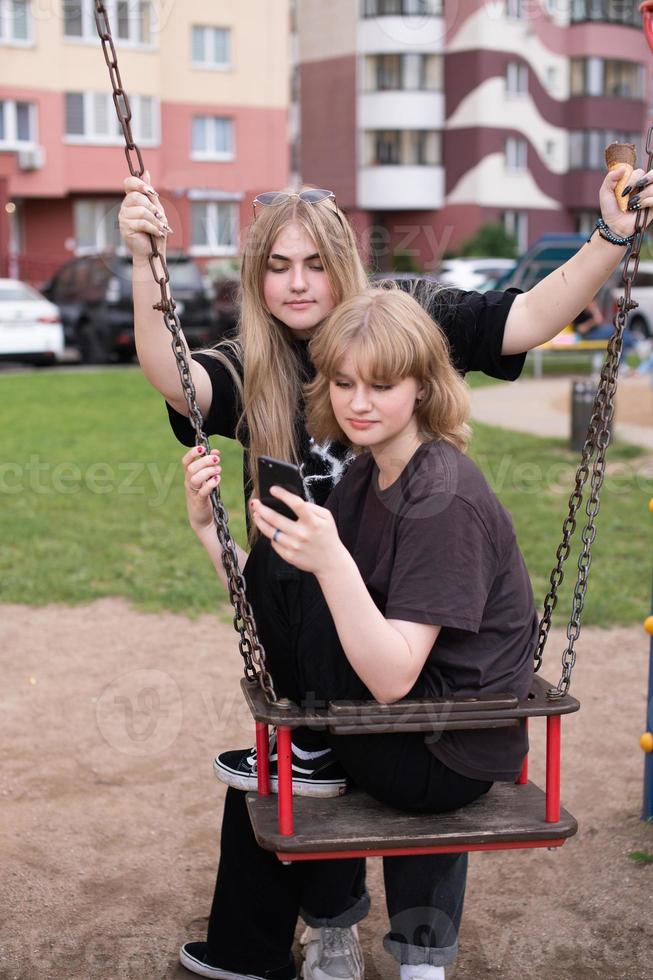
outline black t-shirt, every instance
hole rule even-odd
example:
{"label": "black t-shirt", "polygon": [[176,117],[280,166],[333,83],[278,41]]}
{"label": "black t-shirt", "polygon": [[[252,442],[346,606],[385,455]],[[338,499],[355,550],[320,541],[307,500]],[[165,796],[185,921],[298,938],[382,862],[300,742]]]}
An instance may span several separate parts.
{"label": "black t-shirt", "polygon": [[[519,290],[491,291],[483,294],[444,287],[434,295],[428,288],[421,296],[418,283],[415,296],[439,325],[447,339],[453,364],[462,375],[470,371],[482,371],[490,376],[505,380],[516,380],[523,367],[525,354],[505,356],[501,354],[506,319]],[[297,421],[298,445],[307,499],[323,504],[353,458],[349,448],[335,442],[320,446],[306,432],[303,415],[302,411]],[[204,421],[204,434],[235,438],[241,408],[237,390],[229,370],[210,354],[196,353],[192,357],[205,368],[211,379],[213,395],[210,409]],[[188,419],[167,405],[170,423],[178,440],[187,447],[195,444],[195,433]],[[314,376],[314,370],[308,356],[308,341],[297,341],[293,344],[303,377],[308,381]],[[247,453],[244,454],[244,495],[249,496],[249,474]],[[247,450],[246,433],[242,440]]]}
{"label": "black t-shirt", "polygon": [[[353,558],[376,605],[386,618],[441,626],[440,633],[410,697],[445,696],[452,693],[507,692],[526,698],[531,683],[538,623],[529,576],[516,541],[512,521],[473,462],[448,443],[441,441],[422,445],[390,488],[379,489],[378,471],[371,452],[359,454],[326,503],[337,524],[340,537]],[[517,728],[476,731],[450,731],[427,737],[428,748],[449,768],[473,779],[515,780],[528,747],[525,725]]]}

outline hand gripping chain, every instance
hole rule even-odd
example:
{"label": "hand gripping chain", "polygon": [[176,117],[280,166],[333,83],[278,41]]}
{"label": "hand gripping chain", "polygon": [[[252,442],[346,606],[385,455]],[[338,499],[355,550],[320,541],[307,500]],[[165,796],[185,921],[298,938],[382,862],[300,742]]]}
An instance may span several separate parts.
{"label": "hand gripping chain", "polygon": [[[605,476],[606,453],[611,437],[610,424],[613,417],[618,372],[622,349],[624,330],[628,313],[639,305],[630,296],[637,273],[646,226],[646,211],[636,213],[635,238],[628,250],[622,270],[623,294],[619,299],[617,312],[614,319],[614,333],[610,339],[590,422],[575,479],[575,485],[569,500],[569,512],[563,524],[563,536],[556,553],[557,560],[550,577],[551,587],[544,601],[544,612],[540,622],[537,648],[535,654],[535,669],[539,671],[551,624],[552,616],[558,600],[558,589],[564,578],[563,566],[570,553],[570,543],[576,529],[578,511],[582,503],[584,488],[590,474],[590,462],[593,458],[589,497],[585,509],[587,520],[580,535],[583,545],[578,561],[578,573],[573,595],[571,615],[567,628],[568,644],[562,655],[562,673],[557,686],[548,691],[548,698],[553,699],[564,697],[568,692],[576,659],[575,644],[580,635],[582,614],[585,602],[591,563],[591,548],[596,535],[596,521],[600,506],[600,492]],[[648,155],[647,170],[653,168],[653,126],[647,133],[646,150]]]}
{"label": "hand gripping chain", "polygon": [[[535,670],[540,669],[560,586],[564,578],[564,564],[570,554],[572,538],[577,528],[577,517],[592,464],[589,498],[585,509],[587,520],[581,534],[583,546],[578,562],[578,574],[573,596],[571,617],[567,627],[568,645],[562,656],[562,674],[557,686],[547,693],[551,699],[561,698],[568,692],[576,659],[575,644],[580,634],[591,563],[591,549],[596,533],[596,521],[600,505],[600,492],[605,476],[606,451],[610,441],[610,424],[613,417],[617,378],[627,314],[638,305],[630,296],[637,272],[645,230],[645,211],[637,211],[634,238],[624,262],[622,277],[624,289],[614,321],[615,331],[609,342],[588,430],[569,503],[569,512],[563,524],[563,536],[556,553],[557,562],[550,575],[551,588],[545,598],[535,657]],[[228,516],[216,487],[210,497],[223,563],[228,579],[230,599],[234,608],[234,627],[238,634],[245,675],[250,680],[256,679],[272,701],[277,701],[271,676],[267,670],[264,650],[259,640],[251,608],[246,596],[244,580],[239,570],[235,545],[228,527]],[[161,301],[154,307],[162,312],[165,324],[172,337],[172,346],[197,443],[209,451],[186,353],[181,334],[181,326],[169,285],[169,274],[164,256],[159,252],[154,236],[149,236],[151,247],[149,262],[153,276],[161,291]],[[140,178],[145,169],[140,149],[134,141],[131,129],[131,111],[128,98],[123,88],[105,3],[95,0],[95,19],[111,81],[114,103],[125,141],[125,152],[130,173]],[[648,171],[653,167],[653,126],[647,134]]]}
{"label": "hand gripping chain", "polygon": [[[266,666],[265,653],[258,637],[251,607],[246,595],[244,579],[239,569],[236,548],[228,526],[228,516],[217,487],[210,496],[217,536],[222,550],[222,559],[228,581],[229,596],[234,609],[233,625],[239,636],[239,649],[244,661],[245,676],[250,680],[257,680],[271,701],[278,702],[272,680]],[[170,290],[169,274],[164,255],[158,250],[155,238],[149,234],[151,249],[149,261],[153,276],[160,289],[161,300],[154,308],[162,312],[165,325],[172,336],[171,344],[176,360],[182,386],[189,410],[189,417],[196,435],[196,444],[204,446],[208,453],[210,448],[203,430],[203,420],[198,405],[175,303]],[[95,0],[95,20],[109,72],[113,93],[113,100],[125,140],[125,153],[131,175],[141,178],[145,168],[141,152],[133,138],[131,127],[132,116],[128,97],[123,88],[107,12],[104,2]]]}

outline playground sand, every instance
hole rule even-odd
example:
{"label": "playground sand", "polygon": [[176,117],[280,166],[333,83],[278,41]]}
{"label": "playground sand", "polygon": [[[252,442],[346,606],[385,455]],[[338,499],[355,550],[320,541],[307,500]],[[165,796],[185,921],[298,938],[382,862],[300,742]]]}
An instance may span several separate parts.
{"label": "playground sand", "polygon": [[[76,608],[3,606],[0,622],[3,727],[0,826],[0,979],[8,980],[186,980],[190,976],[176,961],[180,942],[203,938],[214,882],[223,787],[212,776],[211,762],[216,750],[252,744],[251,722],[239,694],[240,660],[231,628],[213,615],[191,621],[175,614],[140,614],[118,599]],[[653,828],[640,822],[643,756],[638,744],[644,720],[648,643],[640,626],[627,629],[583,631],[573,690],[584,706],[563,724],[563,803],[579,818],[580,832],[560,850],[473,855],[458,963],[447,975],[462,980],[496,976],[510,980],[644,979],[651,976],[653,865],[634,862],[632,852],[653,852]],[[369,980],[397,978],[396,964],[380,949],[386,925],[379,860],[368,863],[373,912],[361,927]],[[532,777],[541,776],[542,727],[533,723]],[[561,642],[559,633],[551,639],[545,676],[557,678]]]}

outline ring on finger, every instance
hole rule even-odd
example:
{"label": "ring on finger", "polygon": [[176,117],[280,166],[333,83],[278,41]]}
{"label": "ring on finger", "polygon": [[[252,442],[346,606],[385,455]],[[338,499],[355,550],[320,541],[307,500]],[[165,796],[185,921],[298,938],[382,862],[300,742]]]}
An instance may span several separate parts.
{"label": "ring on finger", "polygon": [[274,532],[272,538],[272,542],[277,542],[279,537],[282,533],[280,529],[278,527]]}

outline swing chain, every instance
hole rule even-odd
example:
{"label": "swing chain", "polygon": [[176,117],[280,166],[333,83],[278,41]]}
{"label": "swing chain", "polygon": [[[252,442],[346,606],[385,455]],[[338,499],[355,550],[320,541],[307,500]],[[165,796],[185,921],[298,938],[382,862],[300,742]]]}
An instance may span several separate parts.
{"label": "swing chain", "polygon": [[[223,565],[227,576],[229,596],[234,609],[233,625],[239,636],[239,649],[244,661],[244,673],[249,681],[257,680],[271,702],[277,701],[272,679],[266,667],[265,652],[259,640],[251,606],[247,598],[245,581],[239,569],[236,546],[228,526],[228,514],[216,487],[211,493],[210,499],[217,536],[221,548]],[[160,289],[161,299],[153,308],[162,312],[165,325],[172,337],[171,344],[189,411],[189,419],[196,436],[196,444],[203,446],[206,452],[211,452],[208,440],[203,430],[203,419],[196,400],[196,392],[181,331],[181,325],[170,289],[169,272],[164,255],[159,250],[154,237],[149,235],[151,250],[149,262],[153,277]],[[95,20],[112,86],[114,104],[124,137],[126,158],[131,175],[141,178],[145,170],[141,152],[134,140],[131,128],[132,114],[128,97],[123,87],[106,7],[102,0],[95,0]]]}
{"label": "swing chain", "polygon": [[[637,275],[641,249],[646,230],[645,210],[636,213],[635,238],[629,247],[622,269],[623,294],[619,299],[614,321],[614,331],[609,341],[606,356],[593,406],[592,414],[575,479],[575,486],[569,499],[569,512],[563,524],[563,536],[556,553],[557,562],[550,575],[550,589],[545,598],[535,655],[535,671],[539,670],[551,626],[552,616],[558,602],[558,589],[564,578],[564,563],[570,555],[572,537],[577,527],[577,514],[583,500],[584,489],[589,477],[590,489],[585,511],[587,518],[581,534],[583,547],[578,560],[578,572],[573,594],[571,614],[567,628],[568,644],[562,655],[562,674],[556,687],[549,690],[546,695],[553,700],[564,697],[568,693],[576,657],[575,645],[580,635],[582,615],[585,603],[592,557],[591,550],[596,534],[596,521],[600,507],[600,491],[605,478],[606,454],[611,436],[610,425],[614,415],[618,373],[623,344],[623,335],[628,313],[639,305],[632,298],[632,287]],[[653,126],[648,131],[646,146],[648,157],[647,170],[653,169]]]}

